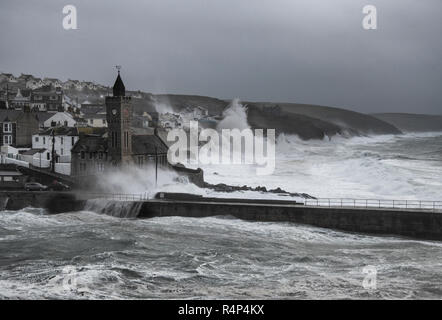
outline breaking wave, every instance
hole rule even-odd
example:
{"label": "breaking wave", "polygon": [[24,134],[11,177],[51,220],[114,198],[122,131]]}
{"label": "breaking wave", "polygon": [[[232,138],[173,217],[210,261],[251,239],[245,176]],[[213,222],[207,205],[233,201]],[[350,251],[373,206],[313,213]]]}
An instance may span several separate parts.
{"label": "breaking wave", "polygon": [[217,128],[219,131],[223,129],[240,129],[238,130],[251,129],[247,121],[247,111],[246,107],[241,104],[239,99],[235,98],[231,103],[225,110],[223,113],[223,119],[218,123]]}
{"label": "breaking wave", "polygon": [[[144,220],[121,219],[85,211],[51,216],[24,209],[25,214],[10,212],[3,214],[15,216],[15,222],[0,220],[0,249],[2,253],[0,271],[0,298],[65,299],[178,299],[186,298],[203,299],[237,299],[246,297],[252,299],[373,298],[440,298],[441,280],[439,276],[440,244],[435,242],[405,240],[392,237],[378,237],[353,234],[287,223],[246,222],[239,219],[163,217]],[[365,265],[376,266],[379,275],[378,290],[367,291],[361,286],[365,275],[362,270]]]}

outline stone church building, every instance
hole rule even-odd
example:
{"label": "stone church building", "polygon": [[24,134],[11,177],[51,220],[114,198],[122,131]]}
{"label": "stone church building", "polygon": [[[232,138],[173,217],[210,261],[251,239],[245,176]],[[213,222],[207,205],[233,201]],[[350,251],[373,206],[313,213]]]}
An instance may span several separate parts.
{"label": "stone church building", "polygon": [[71,175],[79,181],[94,178],[90,176],[105,174],[107,171],[111,171],[117,167],[128,166],[143,166],[157,162],[159,166],[168,166],[167,157],[168,148],[166,144],[158,135],[155,128],[134,128],[131,126],[133,114],[131,97],[126,95],[125,87],[118,70],[118,75],[113,88],[113,96],[108,96],[105,101],[106,107],[106,118],[108,126],[107,132],[101,135],[95,135],[91,134],[82,136],[74,146],[71,151],[72,156]]}

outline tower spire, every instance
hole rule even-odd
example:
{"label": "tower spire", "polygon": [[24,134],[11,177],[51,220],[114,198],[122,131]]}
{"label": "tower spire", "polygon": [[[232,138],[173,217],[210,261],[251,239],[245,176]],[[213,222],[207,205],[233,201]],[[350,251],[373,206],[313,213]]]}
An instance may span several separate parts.
{"label": "tower spire", "polygon": [[115,82],[113,88],[113,95],[114,97],[121,96],[125,96],[125,87],[123,82],[120,76],[120,72],[121,66],[117,65],[118,66],[115,66],[118,71],[118,74]]}

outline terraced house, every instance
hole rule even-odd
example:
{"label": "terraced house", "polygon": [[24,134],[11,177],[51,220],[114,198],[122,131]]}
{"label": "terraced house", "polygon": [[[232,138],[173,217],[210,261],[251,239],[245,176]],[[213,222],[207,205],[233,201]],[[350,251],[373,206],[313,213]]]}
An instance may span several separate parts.
{"label": "terraced house", "polygon": [[44,86],[44,87],[37,89],[32,92],[30,105],[32,110],[39,111],[43,111],[54,112],[63,111],[63,93],[60,87],[54,89],[50,86]]}
{"label": "terraced house", "polygon": [[0,139],[1,145],[10,145],[17,148],[26,147],[31,147],[32,143],[32,135],[38,133],[39,129],[39,123],[37,119],[33,113],[16,110],[0,110]]}

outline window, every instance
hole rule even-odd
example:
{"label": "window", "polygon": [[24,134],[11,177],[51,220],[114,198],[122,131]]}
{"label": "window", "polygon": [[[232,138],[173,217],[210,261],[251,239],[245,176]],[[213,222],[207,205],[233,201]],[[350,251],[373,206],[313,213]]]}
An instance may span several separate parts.
{"label": "window", "polygon": [[91,151],[89,154],[89,159],[93,159],[93,154]]}
{"label": "window", "polygon": [[64,122],[64,126],[68,127],[66,126],[68,126],[68,121],[66,119]]}
{"label": "window", "polygon": [[73,147],[75,143],[75,137],[71,137],[71,143]]}
{"label": "window", "polygon": [[100,160],[103,159],[103,153],[101,152],[99,152],[98,157]]}
{"label": "window", "polygon": [[106,120],[104,118],[102,121],[103,126],[104,125],[106,124]]}
{"label": "window", "polygon": [[63,141],[64,141],[63,137],[60,137],[60,144],[63,145]]}
{"label": "window", "polygon": [[124,133],[124,148],[127,150],[129,146],[129,134],[126,130]]}
{"label": "window", "polygon": [[10,135],[4,135],[4,140],[3,138],[4,145],[8,145],[12,144],[12,136]]}
{"label": "window", "polygon": [[43,137],[43,142],[44,146],[46,143],[46,139],[47,138]]}
{"label": "window", "polygon": [[85,159],[85,152],[83,151],[81,151],[80,154],[81,159]]}
{"label": "window", "polygon": [[35,142],[39,142],[39,137],[37,135],[35,138]]}
{"label": "window", "polygon": [[51,121],[51,127],[56,127],[56,122],[55,121]]}
{"label": "window", "polygon": [[103,172],[104,170],[104,164],[102,163],[98,163],[97,165],[97,169],[99,172]]}
{"label": "window", "polygon": [[89,119],[90,124],[93,124],[93,119]]}
{"label": "window", "polygon": [[12,123],[9,122],[5,122],[3,125],[3,132],[6,133],[12,133]]}
{"label": "window", "polygon": [[114,148],[118,147],[117,146],[117,133],[115,132],[111,132],[111,146]]}
{"label": "window", "polygon": [[48,151],[47,156],[47,160],[50,160],[50,153]]}
{"label": "window", "polygon": [[63,148],[61,148],[61,155],[63,155]]}

